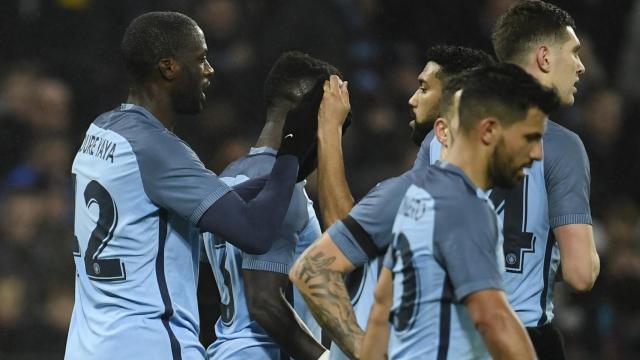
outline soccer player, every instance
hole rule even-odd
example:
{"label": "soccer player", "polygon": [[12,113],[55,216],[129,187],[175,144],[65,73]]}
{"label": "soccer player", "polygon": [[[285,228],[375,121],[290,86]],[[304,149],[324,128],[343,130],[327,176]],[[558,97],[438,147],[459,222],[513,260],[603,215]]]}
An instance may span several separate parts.
{"label": "soccer player", "polygon": [[214,71],[207,60],[207,48],[203,33],[195,22],[183,14],[171,12],[152,12],[134,19],[125,32],[121,46],[126,66],[132,80],[127,103],[101,115],[91,125],[71,167],[75,182],[75,244],[74,255],[77,271],[75,304],[70,326],[65,355],[67,359],[203,359],[205,351],[198,339],[198,315],[196,292],[201,231],[215,232],[236,246],[250,253],[264,253],[270,248],[289,205],[299,166],[315,139],[315,128],[288,116],[278,155],[268,178],[257,195],[246,201],[204,166],[189,146],[171,132],[177,114],[192,114],[201,111],[205,102],[204,92]]}
{"label": "soccer player", "polygon": [[[506,270],[503,278],[509,301],[528,331],[540,359],[564,359],[564,352],[561,335],[553,324],[553,289],[560,265],[564,281],[577,292],[590,291],[599,273],[599,258],[594,245],[589,202],[590,182],[589,160],[578,135],[550,120],[547,131],[543,137],[544,157],[542,161],[536,161],[521,184],[513,190],[495,189],[490,195],[504,223],[504,250]],[[554,5],[540,1],[521,1],[510,8],[496,23],[493,33],[494,49],[500,61],[513,63],[523,68],[543,84],[555,88],[564,106],[570,106],[574,103],[575,84],[585,69],[579,58],[580,43],[575,33],[575,23],[568,13]],[[432,162],[439,158],[437,150],[430,154],[424,154],[425,159],[431,156]]]}
{"label": "soccer player", "polygon": [[494,208],[486,191],[493,185],[508,187],[515,186],[524,175],[524,168],[542,156],[541,142],[546,116],[557,104],[557,97],[516,65],[501,64],[474,71],[464,78],[461,91],[457,84],[447,83],[442,104],[449,104],[445,115],[459,124],[455,140],[450,144],[445,161],[410,171],[398,179],[400,196],[404,196],[393,225],[394,239],[388,250],[376,293],[376,302],[371,312],[363,347],[362,359],[381,359],[387,357],[393,359],[478,359],[487,357],[488,352],[496,359],[533,359],[535,353],[524,327],[510,307],[502,290],[501,271],[503,267],[501,228]]}
{"label": "soccer player", "polygon": [[[317,359],[326,351],[316,339],[320,339],[320,329],[301,298],[293,302],[295,309],[312,331],[313,336],[300,325],[282,293],[287,291],[290,284],[287,274],[297,251],[301,252],[322,234],[310,199],[305,192],[305,182],[298,182],[295,187],[287,215],[269,251],[261,255],[246,254],[217,235],[205,241],[206,250],[216,278],[222,301],[221,317],[216,324],[217,340],[207,349],[208,357],[214,359],[282,359],[286,353],[296,359]],[[265,82],[265,98],[267,106],[267,120],[259,139],[248,155],[230,164],[220,175],[221,179],[231,185],[241,183],[249,179],[263,176],[271,171],[280,142],[284,120],[289,111],[301,111],[308,114],[309,121],[316,117],[322,94],[322,84],[333,74],[340,74],[336,68],[329,64],[299,52],[290,52],[282,54],[270,71]],[[316,158],[306,159],[311,165],[302,167],[307,170],[298,177],[302,179],[315,169]]]}
{"label": "soccer player", "polygon": [[[341,137],[342,122],[350,109],[347,94],[339,87],[339,79],[333,77],[330,83],[325,84],[325,91],[319,112],[318,137],[318,179],[320,207],[324,224],[327,228],[339,220],[346,219],[354,204],[345,176],[342,154]],[[484,52],[457,46],[436,46],[428,49],[425,67],[418,77],[418,88],[409,100],[412,118],[412,138],[418,145],[437,116],[442,90],[442,84],[450,77],[476,67],[493,63],[492,58]],[[365,327],[373,301],[373,294],[381,264],[377,259],[378,252],[373,252],[370,262],[364,261],[357,264],[355,273],[360,276],[348,280],[349,287],[348,296],[335,303],[341,307],[350,308],[343,314],[355,314],[354,318],[343,319],[341,323],[326,323],[330,318],[320,319],[321,326],[327,331],[334,340],[331,349],[331,359],[345,359],[358,353],[360,341],[354,341],[361,338],[362,332],[354,329]],[[395,215],[394,204],[378,213],[378,221],[360,225],[348,219],[347,223],[356,225],[349,230],[386,238],[390,243],[392,222]],[[368,213],[371,202],[386,190],[385,183],[381,183],[352,210],[357,213]],[[339,257],[345,255],[337,248],[333,247],[330,253]],[[344,287],[343,277],[339,276],[335,279]],[[396,210],[401,199],[397,199]]]}

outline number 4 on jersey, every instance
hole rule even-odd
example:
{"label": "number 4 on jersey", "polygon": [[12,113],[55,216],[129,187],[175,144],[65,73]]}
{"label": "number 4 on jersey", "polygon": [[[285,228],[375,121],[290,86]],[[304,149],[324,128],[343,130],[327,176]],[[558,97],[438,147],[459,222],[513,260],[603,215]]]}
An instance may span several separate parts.
{"label": "number 4 on jersey", "polygon": [[[525,254],[535,252],[535,236],[530,232],[526,232],[527,224],[527,207],[528,185],[528,175],[516,188],[507,191],[498,188],[492,192],[491,199],[496,207],[499,215],[504,210],[504,243],[503,247],[505,256],[505,266],[507,272],[518,273],[523,273]],[[505,204],[501,207],[503,200]]]}

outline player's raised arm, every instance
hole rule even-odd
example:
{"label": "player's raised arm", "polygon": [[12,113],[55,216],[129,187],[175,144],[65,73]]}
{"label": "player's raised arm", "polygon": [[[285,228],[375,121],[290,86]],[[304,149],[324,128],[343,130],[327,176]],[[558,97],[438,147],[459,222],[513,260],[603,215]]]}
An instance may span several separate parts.
{"label": "player's raised arm", "polygon": [[338,76],[332,75],[329,81],[324,82],[324,93],[318,113],[318,183],[319,203],[325,230],[336,221],[345,218],[355,203],[346,179],[341,142],[344,123],[350,111],[349,95],[346,82],[342,82]]}
{"label": "player's raised arm", "polygon": [[202,230],[212,232],[223,237],[230,243],[248,253],[264,253],[268,251],[286,213],[297,178],[299,164],[302,164],[309,150],[313,145],[316,134],[315,129],[316,125],[315,121],[309,121],[308,116],[315,97],[321,96],[319,91],[315,91],[308,94],[299,106],[289,112],[283,130],[283,136],[278,155],[269,179],[256,197],[248,202],[244,201],[242,197],[232,190],[228,192],[206,210],[200,219],[198,225]]}

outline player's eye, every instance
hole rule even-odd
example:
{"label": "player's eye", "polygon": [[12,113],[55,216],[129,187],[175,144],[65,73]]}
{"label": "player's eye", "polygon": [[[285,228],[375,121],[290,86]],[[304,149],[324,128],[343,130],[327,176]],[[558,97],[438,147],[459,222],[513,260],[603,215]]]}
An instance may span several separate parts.
{"label": "player's eye", "polygon": [[539,141],[542,137],[542,135],[540,134],[527,134],[526,136],[525,134],[525,139],[529,142],[535,142]]}

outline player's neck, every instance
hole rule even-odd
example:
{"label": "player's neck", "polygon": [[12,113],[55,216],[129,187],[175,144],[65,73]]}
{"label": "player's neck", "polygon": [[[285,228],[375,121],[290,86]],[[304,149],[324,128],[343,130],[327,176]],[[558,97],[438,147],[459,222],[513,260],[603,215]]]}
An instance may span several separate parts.
{"label": "player's neck", "polygon": [[255,145],[257,147],[262,147],[267,146],[272,148],[278,150],[282,139],[282,129],[285,121],[287,110],[279,107],[277,108],[271,108],[267,109],[266,122]]}
{"label": "player's neck", "polygon": [[131,87],[129,93],[127,100],[127,103],[134,104],[145,108],[152,114],[168,129],[173,130],[174,124],[175,113],[172,108],[170,99],[168,93],[164,92],[152,85],[140,86]]}
{"label": "player's neck", "polygon": [[470,141],[471,140],[463,136],[458,136],[456,140],[449,150],[444,160],[449,162],[454,165],[458,166],[474,184],[474,185],[483,190],[487,190],[490,185],[487,172],[488,154]]}

